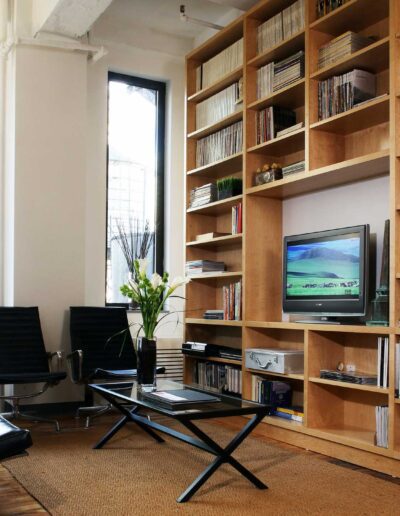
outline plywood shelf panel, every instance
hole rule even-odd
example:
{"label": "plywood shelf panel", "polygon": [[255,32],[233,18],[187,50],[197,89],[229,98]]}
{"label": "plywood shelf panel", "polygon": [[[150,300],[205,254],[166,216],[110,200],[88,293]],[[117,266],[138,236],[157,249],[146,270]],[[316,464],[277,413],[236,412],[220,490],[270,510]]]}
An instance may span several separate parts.
{"label": "plywood shelf panel", "polygon": [[387,456],[391,456],[392,454],[391,450],[379,447],[374,444],[375,436],[375,432],[359,428],[330,428],[316,429],[309,429],[309,433],[315,436],[342,444],[362,449],[373,453]]}
{"label": "plywood shelf panel", "polygon": [[217,279],[240,277],[242,276],[242,272],[240,271],[236,271],[234,272],[210,273],[201,273],[193,275],[187,275],[187,277],[194,281],[200,280]]}
{"label": "plywood shelf panel", "polygon": [[389,389],[375,386],[371,385],[365,385],[355,384],[348,382],[344,382],[314,377],[310,377],[309,380],[311,382],[321,384],[328,385],[341,388],[346,388],[365,391],[378,393],[384,395],[389,395]]}
{"label": "plywood shelf panel", "polygon": [[186,324],[198,325],[217,326],[229,326],[239,327],[243,326],[242,321],[230,320],[210,320],[199,318],[186,318],[185,321]]}
{"label": "plywood shelf panel", "polygon": [[344,58],[317,71],[310,75],[310,79],[323,80],[337,74],[342,74],[355,68],[359,68],[373,73],[377,73],[388,68],[389,64],[389,37],[386,37]]}
{"label": "plywood shelf panel", "polygon": [[218,201],[202,206],[194,208],[189,208],[186,213],[197,213],[211,215],[217,215],[225,212],[242,201],[242,195],[239,195]]}
{"label": "plywood shelf panel", "polygon": [[278,61],[297,52],[298,51],[304,49],[305,31],[303,30],[297,33],[291,37],[287,39],[275,46],[267,50],[253,58],[248,61],[248,66],[260,67],[270,62],[274,61]]}
{"label": "plywood shelf panel", "polygon": [[268,154],[268,155],[279,156],[297,152],[305,148],[305,129],[301,128],[290,133],[259,144],[251,147],[247,151],[251,153]]}
{"label": "plywood shelf panel", "polygon": [[347,325],[317,324],[289,322],[274,322],[254,321],[244,320],[244,326],[255,328],[287,329],[300,330],[306,330],[323,332],[356,333],[361,333],[381,335],[393,333],[393,328],[389,327],[375,327],[359,325]]}
{"label": "plywood shelf panel", "polygon": [[205,137],[222,129],[238,121],[242,120],[243,116],[243,112],[244,111],[240,110],[228,116],[215,123],[202,128],[188,134],[187,137],[189,139],[199,139]]}
{"label": "plywood shelf panel", "polygon": [[193,169],[189,170],[187,173],[188,176],[194,176],[198,177],[202,176],[209,177],[222,177],[228,175],[232,169],[240,169],[242,165],[243,158],[243,154],[244,153],[240,152],[218,161]]}
{"label": "plywood shelf panel", "polygon": [[346,135],[373,126],[389,121],[389,105],[390,95],[386,95],[369,101],[353,108],[345,112],[311,124],[309,128]]}
{"label": "plywood shelf panel", "polygon": [[262,419],[262,423],[268,424],[282,428],[295,431],[297,432],[306,433],[307,431],[303,424],[298,421],[289,420],[275,416],[268,416]]}
{"label": "plywood shelf panel", "polygon": [[304,375],[302,374],[286,374],[276,373],[269,371],[261,371],[256,369],[246,368],[246,371],[251,373],[254,374],[261,375],[261,376],[265,375],[277,377],[297,380],[304,381]]}
{"label": "plywood shelf panel", "polygon": [[262,185],[249,188],[245,191],[247,195],[258,195],[273,198],[284,199],[332,187],[346,184],[370,178],[389,174],[389,151],[385,150],[348,160],[335,164],[309,171],[301,172],[280,180]]}
{"label": "plywood shelf panel", "polygon": [[241,244],[242,240],[242,234],[235,234],[233,235],[229,235],[215,238],[207,240],[186,242],[186,247],[212,248],[234,245],[235,244]]}
{"label": "plywood shelf panel", "polygon": [[217,81],[211,85],[189,96],[187,99],[188,102],[198,103],[215,94],[239,80],[243,75],[243,67],[241,66],[231,72],[227,74]]}
{"label": "plywood shelf panel", "polygon": [[236,365],[240,368],[242,363],[240,360],[235,360],[222,358],[213,356],[207,357],[198,356],[190,355],[183,355],[188,357],[191,359],[207,361],[211,362],[227,364],[232,365]]}
{"label": "plywood shelf panel", "polygon": [[300,80],[267,96],[248,104],[247,109],[258,110],[274,105],[280,105],[278,106],[294,109],[305,105],[305,79],[300,79]]}

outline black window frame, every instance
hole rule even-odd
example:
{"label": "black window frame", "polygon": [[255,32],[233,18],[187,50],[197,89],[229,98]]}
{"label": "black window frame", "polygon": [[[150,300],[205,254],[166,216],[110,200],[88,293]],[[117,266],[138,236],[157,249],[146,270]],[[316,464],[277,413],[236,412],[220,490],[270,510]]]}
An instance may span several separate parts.
{"label": "black window frame", "polygon": [[157,92],[157,122],[156,145],[157,152],[156,165],[156,206],[155,229],[155,270],[158,274],[162,275],[164,271],[164,254],[165,236],[164,232],[165,186],[165,140],[166,96],[166,83],[164,82],[109,71],[107,81],[107,145],[106,168],[106,231],[105,254],[105,306],[116,306],[129,308],[129,303],[113,303],[107,302],[107,245],[108,223],[108,199],[109,177],[109,143],[108,139],[109,119],[109,83],[112,81],[118,81],[133,86],[150,89]]}

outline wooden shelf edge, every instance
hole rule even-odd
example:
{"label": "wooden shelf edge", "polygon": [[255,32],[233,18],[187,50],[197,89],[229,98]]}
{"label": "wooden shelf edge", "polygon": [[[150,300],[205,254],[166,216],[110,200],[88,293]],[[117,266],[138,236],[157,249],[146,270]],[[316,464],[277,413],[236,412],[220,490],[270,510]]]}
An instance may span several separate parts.
{"label": "wooden shelf edge", "polygon": [[351,6],[357,3],[360,0],[351,0],[349,1],[343,5],[337,8],[333,11],[319,18],[313,22],[309,24],[309,28],[312,29],[316,29],[317,31],[318,25],[322,24],[327,20],[334,18],[336,16],[340,15],[340,13],[344,11],[350,7]]}
{"label": "wooden shelf edge", "polygon": [[313,383],[332,386],[337,387],[346,388],[364,391],[368,392],[372,392],[384,395],[389,395],[389,389],[375,386],[371,385],[365,385],[355,384],[348,382],[337,381],[315,377],[309,377],[309,381]]}
{"label": "wooden shelf edge", "polygon": [[301,331],[307,330],[323,332],[354,333],[361,333],[381,335],[386,335],[394,333],[395,329],[391,327],[384,327],[356,325],[340,325],[318,324],[287,322],[277,322],[251,321],[245,320],[243,323],[245,327],[255,328],[278,329],[289,329]]}
{"label": "wooden shelf edge", "polygon": [[243,65],[238,67],[222,77],[217,81],[210,85],[198,91],[191,95],[187,98],[187,102],[200,102],[205,99],[220,91],[231,84],[235,83],[243,74]]}
{"label": "wooden shelf edge", "polygon": [[201,173],[212,169],[212,168],[227,164],[232,161],[236,159],[244,157],[243,156],[243,152],[240,152],[227,157],[209,164],[201,166],[191,170],[187,171],[187,175],[189,176]]}
{"label": "wooden shelf edge", "polygon": [[269,371],[264,371],[248,368],[246,368],[245,371],[254,374],[267,375],[274,376],[282,378],[294,379],[297,380],[304,381],[304,374],[287,374],[277,373]]}
{"label": "wooden shelf edge", "polygon": [[257,67],[269,62],[270,59],[273,60],[273,56],[275,52],[281,49],[284,50],[285,47],[289,46],[297,41],[302,39],[305,35],[305,31],[306,30],[302,29],[295,34],[288,38],[282,41],[278,44],[270,48],[259,54],[247,61],[247,65]]}
{"label": "wooden shelf edge", "polygon": [[269,95],[248,104],[247,107],[249,109],[255,109],[259,108],[265,103],[272,102],[275,97],[286,93],[295,88],[305,84],[305,78],[302,78],[297,81],[287,86],[276,91]]}
{"label": "wooden shelf edge", "polygon": [[199,139],[205,137],[238,121],[242,120],[243,116],[243,108],[229,115],[214,123],[196,130],[188,134],[187,137],[189,139]]}
{"label": "wooden shelf edge", "polygon": [[232,365],[236,365],[241,368],[242,362],[243,361],[221,358],[222,357],[208,356],[203,357],[201,356],[194,356],[187,354],[183,354],[183,356],[191,359],[209,361],[209,362],[222,363]]}
{"label": "wooden shelf edge", "polygon": [[304,127],[300,129],[298,129],[282,136],[274,138],[265,142],[258,144],[247,149],[247,152],[257,152],[275,144],[286,140],[289,140],[297,135],[305,133],[305,129]]}
{"label": "wooden shelf edge", "polygon": [[237,234],[233,234],[206,240],[198,240],[187,242],[186,245],[188,247],[214,246],[225,245],[233,244],[242,240],[242,233]]}
{"label": "wooden shelf edge", "polygon": [[199,318],[186,318],[185,320],[185,324],[197,324],[201,325],[220,326],[233,326],[240,327],[243,325],[242,321],[230,320],[210,320]]}
{"label": "wooden shelf edge", "polygon": [[201,273],[193,275],[188,275],[185,277],[190,278],[191,281],[201,280],[212,279],[218,279],[234,277],[239,277],[243,276],[241,271],[236,271],[234,272],[210,273]]}
{"label": "wooden shelf edge", "polygon": [[229,203],[235,203],[242,200],[243,196],[244,195],[239,195],[231,197],[221,200],[206,204],[198,207],[192,208],[187,209],[187,213],[194,213],[199,212],[212,208],[222,206],[227,204],[229,208]]}
{"label": "wooden shelf edge", "polygon": [[262,419],[261,423],[279,427],[297,432],[304,433],[308,433],[306,428],[303,423],[298,421],[290,420],[284,418],[280,418],[277,416],[267,416]]}

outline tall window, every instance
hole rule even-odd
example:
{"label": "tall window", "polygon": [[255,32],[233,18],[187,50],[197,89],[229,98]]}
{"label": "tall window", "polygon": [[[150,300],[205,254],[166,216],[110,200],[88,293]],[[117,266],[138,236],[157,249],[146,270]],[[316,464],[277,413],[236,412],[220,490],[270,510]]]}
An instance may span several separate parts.
{"label": "tall window", "polygon": [[165,84],[159,82],[109,72],[108,81],[108,157],[107,180],[107,238],[106,261],[106,304],[126,304],[129,300],[120,293],[120,286],[128,280],[129,268],[123,248],[124,242],[136,255],[140,254],[140,247],[146,227],[150,233],[150,244],[147,257],[149,262],[149,272],[163,273],[164,235],[163,221],[164,203],[164,135],[165,105]]}

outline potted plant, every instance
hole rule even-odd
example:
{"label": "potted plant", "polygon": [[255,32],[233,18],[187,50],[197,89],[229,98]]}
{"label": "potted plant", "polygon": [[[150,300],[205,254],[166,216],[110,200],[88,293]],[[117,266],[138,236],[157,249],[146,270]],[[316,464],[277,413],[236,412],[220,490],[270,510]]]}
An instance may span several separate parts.
{"label": "potted plant", "polygon": [[218,195],[218,200],[225,199],[234,196],[242,194],[242,179],[235,177],[226,177],[217,181]]}
{"label": "potted plant", "polygon": [[155,272],[150,278],[147,274],[147,260],[143,259],[139,260],[135,259],[133,263],[133,274],[129,281],[120,288],[123,295],[128,297],[137,304],[142,316],[142,321],[139,325],[139,329],[136,336],[137,370],[137,378],[139,389],[146,391],[151,391],[155,389],[156,351],[156,342],[155,331],[161,321],[171,313],[168,313],[161,315],[164,305],[168,298],[181,297],[174,294],[175,290],[190,280],[177,277],[169,284],[169,274],[166,272],[161,276]]}

